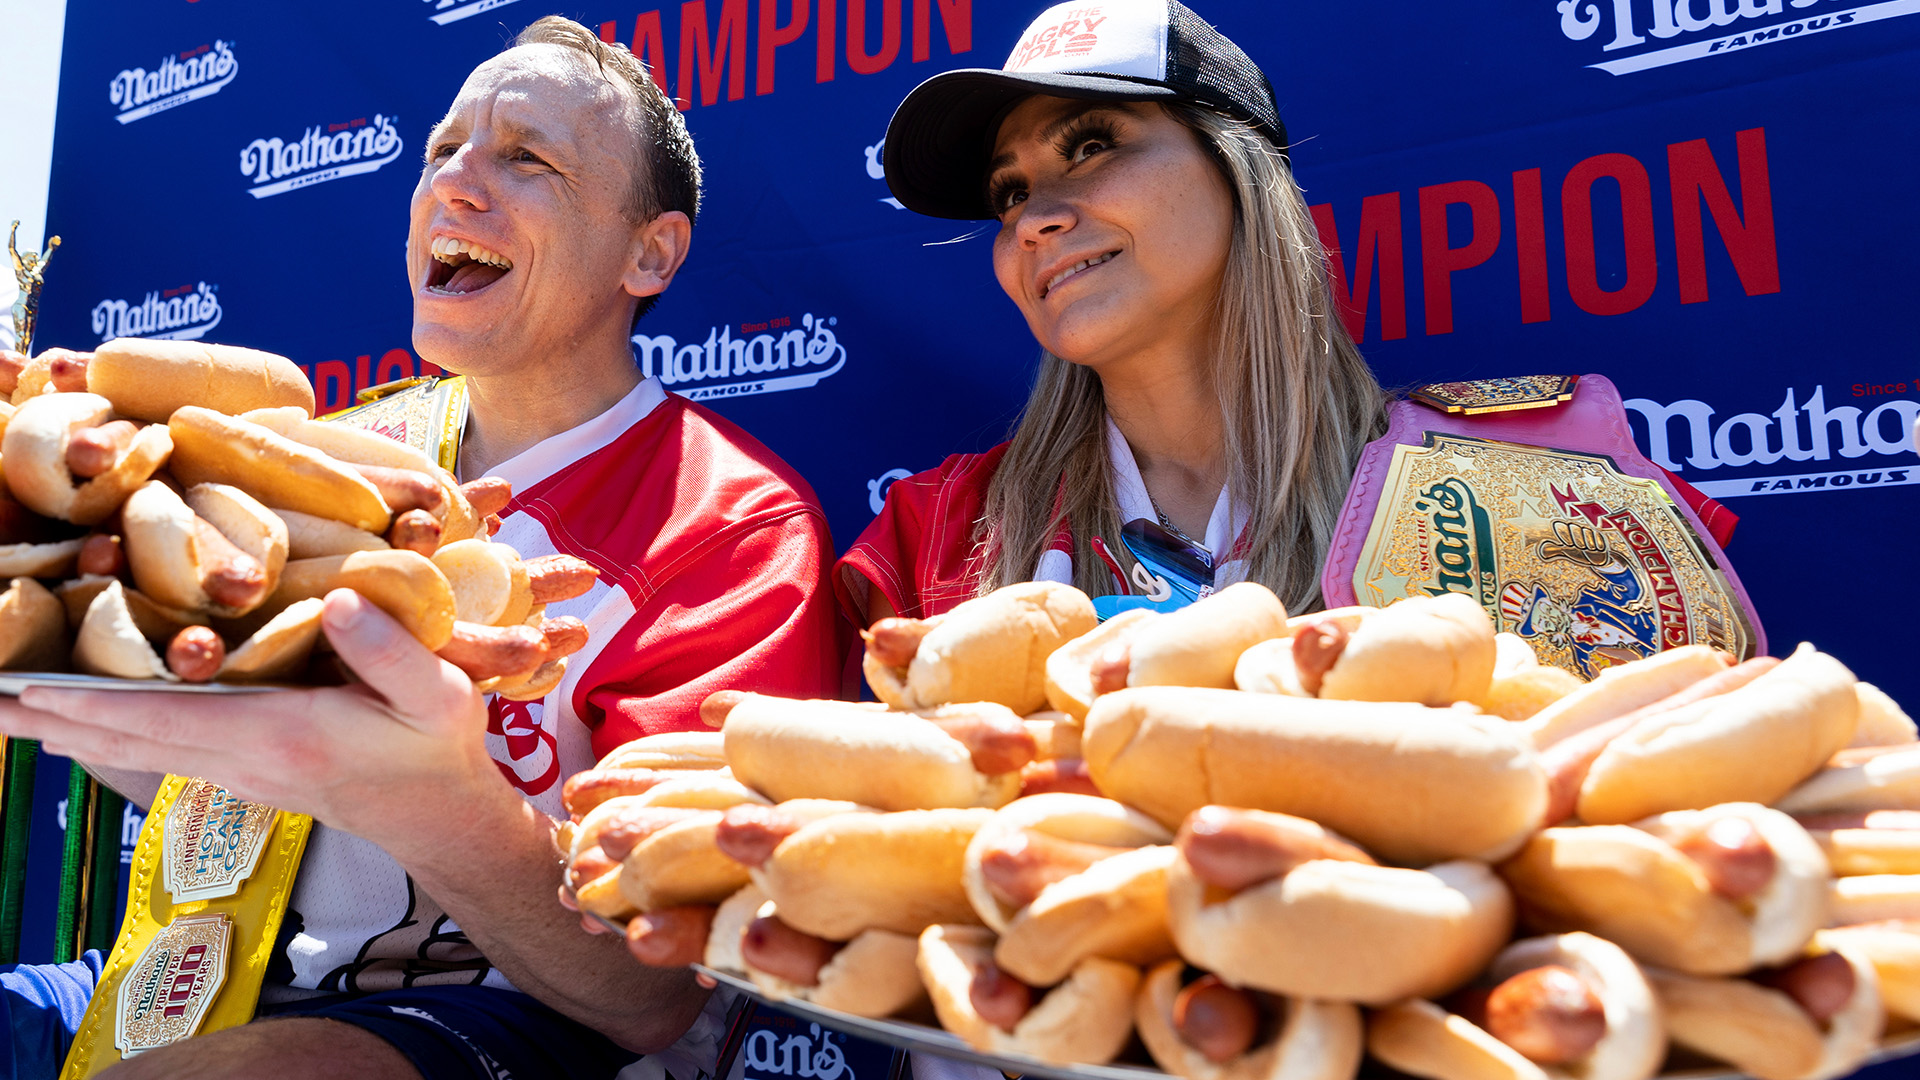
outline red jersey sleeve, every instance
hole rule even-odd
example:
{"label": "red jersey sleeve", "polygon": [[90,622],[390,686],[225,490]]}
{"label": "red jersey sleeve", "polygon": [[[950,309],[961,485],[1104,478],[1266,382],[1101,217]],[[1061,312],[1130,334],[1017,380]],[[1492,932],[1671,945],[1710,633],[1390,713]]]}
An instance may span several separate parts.
{"label": "red jersey sleeve", "polygon": [[[832,546],[823,517],[812,507],[790,507],[765,518],[734,523],[680,561],[614,635],[595,663],[594,684],[586,689],[578,714],[589,723],[596,757],[633,738],[670,731],[706,730],[697,713],[703,700],[717,689],[736,689],[799,698],[833,697],[837,693],[841,651],[838,620],[823,576]],[[613,666],[603,677],[598,670],[603,663]]]}
{"label": "red jersey sleeve", "polygon": [[983,567],[974,532],[984,512],[988,486],[1007,447],[1004,443],[985,453],[950,456],[937,468],[895,481],[888,489],[883,508],[836,565],[832,581],[843,614],[857,627],[867,624],[863,587],[877,589],[902,617],[923,618],[939,614],[972,597]]}

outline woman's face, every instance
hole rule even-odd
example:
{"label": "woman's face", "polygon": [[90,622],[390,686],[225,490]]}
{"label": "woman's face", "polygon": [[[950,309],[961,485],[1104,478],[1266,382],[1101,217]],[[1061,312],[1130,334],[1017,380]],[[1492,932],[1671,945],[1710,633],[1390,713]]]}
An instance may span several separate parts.
{"label": "woman's face", "polygon": [[1102,371],[1127,358],[1209,347],[1211,318],[1229,250],[1234,211],[1230,190],[1196,135],[1153,103],[1108,103],[1035,96],[1016,106],[999,128],[987,186],[1001,225],[993,251],[998,282],[1020,308],[1039,343],[1058,357]]}

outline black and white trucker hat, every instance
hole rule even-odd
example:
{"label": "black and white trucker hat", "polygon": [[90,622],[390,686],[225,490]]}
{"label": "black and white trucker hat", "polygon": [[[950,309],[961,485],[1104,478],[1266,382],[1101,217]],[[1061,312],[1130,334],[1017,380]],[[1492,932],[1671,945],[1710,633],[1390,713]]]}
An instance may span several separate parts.
{"label": "black and white trucker hat", "polygon": [[999,123],[1018,101],[1033,94],[1110,101],[1178,100],[1203,106],[1251,124],[1285,153],[1287,139],[1270,83],[1246,53],[1177,0],[1082,0],[1053,6],[1028,25],[1002,69],[960,69],[936,75],[912,91],[895,112],[888,129],[884,151],[885,176],[894,195],[908,208],[935,217],[970,220],[993,217],[983,183]]}

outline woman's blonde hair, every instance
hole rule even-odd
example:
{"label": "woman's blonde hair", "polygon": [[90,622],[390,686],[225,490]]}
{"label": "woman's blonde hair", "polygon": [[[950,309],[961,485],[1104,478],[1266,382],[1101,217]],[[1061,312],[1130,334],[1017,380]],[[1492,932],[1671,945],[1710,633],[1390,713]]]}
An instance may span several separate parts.
{"label": "woman's blonde hair", "polygon": [[[1229,498],[1249,510],[1247,578],[1272,588],[1292,613],[1320,607],[1319,574],[1361,449],[1384,431],[1386,397],[1332,307],[1323,248],[1300,190],[1276,147],[1253,128],[1205,109],[1168,104],[1168,113],[1194,131],[1227,181],[1236,205],[1233,234],[1218,301],[1211,376],[1220,402]],[[1028,579],[1063,521],[1074,536],[1075,585],[1092,595],[1114,592],[1113,576],[1089,545],[1095,535],[1117,548],[1121,527],[1106,443],[1106,413],[1100,381],[1093,371],[1044,352],[1033,390],[992,482],[977,535],[987,557],[980,592]]]}

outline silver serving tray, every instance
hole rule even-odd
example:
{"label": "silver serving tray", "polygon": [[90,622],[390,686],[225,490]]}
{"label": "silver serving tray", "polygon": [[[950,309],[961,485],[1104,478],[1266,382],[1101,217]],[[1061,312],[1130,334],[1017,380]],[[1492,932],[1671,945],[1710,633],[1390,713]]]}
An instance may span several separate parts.
{"label": "silver serving tray", "polygon": [[[1021,1055],[980,1052],[942,1029],[905,1021],[865,1019],[793,999],[777,1000],[769,997],[747,978],[695,964],[693,969],[758,1001],[826,1027],[904,1050],[924,1052],[992,1068],[1008,1074],[1063,1080],[1178,1080],[1168,1074],[1144,1065],[1054,1065]],[[1890,1038],[1862,1063],[1862,1067],[1920,1052],[1920,1031],[1908,1031]],[[1741,1080],[1744,1074],[1708,1069],[1666,1072],[1655,1080]],[[616,930],[621,927],[601,917],[599,921]]]}
{"label": "silver serving tray", "polygon": [[133,679],[66,673],[22,672],[0,671],[0,696],[18,696],[25,688],[44,687],[67,689],[205,694],[248,694],[281,691],[294,688],[275,684],[201,683],[171,682],[161,679]]}

